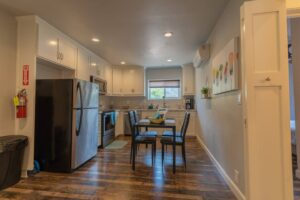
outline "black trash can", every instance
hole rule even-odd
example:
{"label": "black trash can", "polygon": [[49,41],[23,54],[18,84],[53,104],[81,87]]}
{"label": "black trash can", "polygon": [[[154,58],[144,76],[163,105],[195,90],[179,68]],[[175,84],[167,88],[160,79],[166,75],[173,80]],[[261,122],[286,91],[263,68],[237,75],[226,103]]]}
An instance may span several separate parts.
{"label": "black trash can", "polygon": [[28,139],[26,136],[14,135],[9,135],[11,136],[6,136],[0,137],[0,190],[4,189],[15,184],[20,180],[21,174],[22,164],[24,153],[25,148],[28,143]]}

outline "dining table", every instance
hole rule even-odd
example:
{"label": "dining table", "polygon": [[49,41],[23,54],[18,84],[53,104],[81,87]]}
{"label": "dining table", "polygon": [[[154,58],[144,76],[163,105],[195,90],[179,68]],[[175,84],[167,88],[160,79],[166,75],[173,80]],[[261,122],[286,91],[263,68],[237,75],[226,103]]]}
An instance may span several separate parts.
{"label": "dining table", "polygon": [[173,133],[173,141],[172,145],[173,153],[173,172],[175,175],[176,171],[176,123],[175,119],[171,118],[167,118],[161,123],[152,123],[150,119],[142,119],[138,121],[135,125],[137,131],[141,130],[140,129],[140,128],[144,128],[147,130],[149,129],[147,128],[167,129],[171,129]]}

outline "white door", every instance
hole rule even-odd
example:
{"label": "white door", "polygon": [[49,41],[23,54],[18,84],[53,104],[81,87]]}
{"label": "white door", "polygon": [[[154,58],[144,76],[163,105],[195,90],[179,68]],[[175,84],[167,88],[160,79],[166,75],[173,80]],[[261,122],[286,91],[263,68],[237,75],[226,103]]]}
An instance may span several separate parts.
{"label": "white door", "polygon": [[248,200],[293,200],[292,184],[290,130],[289,129],[289,96],[287,46],[286,20],[285,1],[250,1],[245,3],[241,10],[241,29],[243,84],[244,100],[245,134],[246,170],[247,174],[247,188],[246,195]]}

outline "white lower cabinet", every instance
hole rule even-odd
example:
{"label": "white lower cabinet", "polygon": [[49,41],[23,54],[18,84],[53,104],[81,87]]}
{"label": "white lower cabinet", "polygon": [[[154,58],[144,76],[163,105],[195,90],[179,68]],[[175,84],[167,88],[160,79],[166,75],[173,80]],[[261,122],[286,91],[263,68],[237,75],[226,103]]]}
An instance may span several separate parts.
{"label": "white lower cabinet", "polygon": [[120,111],[119,111],[117,115],[117,116],[116,122],[115,129],[116,136],[121,135],[125,134],[124,133],[124,112]]}

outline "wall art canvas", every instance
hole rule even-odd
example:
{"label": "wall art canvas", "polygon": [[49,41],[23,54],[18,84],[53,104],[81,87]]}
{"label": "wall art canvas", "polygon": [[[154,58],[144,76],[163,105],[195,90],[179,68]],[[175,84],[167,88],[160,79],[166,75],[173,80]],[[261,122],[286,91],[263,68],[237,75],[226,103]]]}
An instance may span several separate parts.
{"label": "wall art canvas", "polygon": [[238,89],[239,63],[239,54],[238,49],[239,37],[232,39],[222,50],[219,54],[213,58],[212,63],[212,92],[214,95]]}

